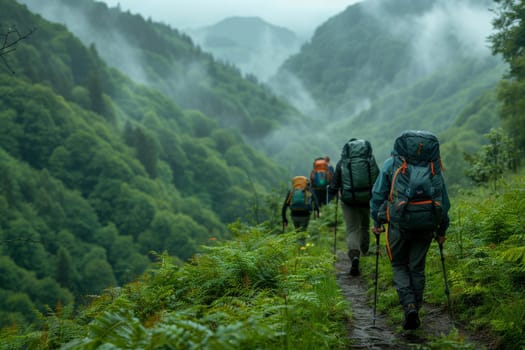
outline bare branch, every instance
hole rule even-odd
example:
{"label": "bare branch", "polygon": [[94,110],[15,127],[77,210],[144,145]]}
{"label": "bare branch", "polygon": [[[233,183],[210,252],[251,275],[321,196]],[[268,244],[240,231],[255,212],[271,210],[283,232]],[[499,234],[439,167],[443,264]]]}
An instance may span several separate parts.
{"label": "bare branch", "polygon": [[14,72],[9,65],[4,56],[15,51],[18,43],[23,40],[29,37],[37,28],[32,28],[24,34],[20,33],[16,27],[10,27],[7,32],[3,34],[3,41],[0,47],[0,57],[10,72],[14,74]]}
{"label": "bare branch", "polygon": [[40,240],[39,240],[31,238],[18,238],[16,239],[0,240],[0,245],[4,245],[3,244],[7,245],[15,243],[44,243]]}

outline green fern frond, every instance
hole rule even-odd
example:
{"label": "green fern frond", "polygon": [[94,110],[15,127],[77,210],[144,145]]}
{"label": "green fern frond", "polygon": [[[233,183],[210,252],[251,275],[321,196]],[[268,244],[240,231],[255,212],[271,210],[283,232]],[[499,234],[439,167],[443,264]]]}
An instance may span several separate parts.
{"label": "green fern frond", "polygon": [[524,260],[525,254],[525,247],[521,246],[522,247],[513,247],[506,250],[502,252],[502,256],[505,260],[521,264],[525,264],[525,258]]}

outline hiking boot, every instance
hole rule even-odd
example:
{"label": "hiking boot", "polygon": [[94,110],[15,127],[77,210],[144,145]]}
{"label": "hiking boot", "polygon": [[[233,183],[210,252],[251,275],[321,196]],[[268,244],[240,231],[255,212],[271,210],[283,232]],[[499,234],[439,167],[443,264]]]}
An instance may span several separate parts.
{"label": "hiking boot", "polygon": [[405,310],[405,318],[403,322],[403,329],[408,330],[414,330],[418,328],[419,328],[421,323],[418,315],[418,311],[415,305],[413,304],[408,304]]}
{"label": "hiking boot", "polygon": [[352,262],[350,270],[350,275],[353,276],[357,276],[360,274],[359,269],[359,257],[354,257],[352,260]]}

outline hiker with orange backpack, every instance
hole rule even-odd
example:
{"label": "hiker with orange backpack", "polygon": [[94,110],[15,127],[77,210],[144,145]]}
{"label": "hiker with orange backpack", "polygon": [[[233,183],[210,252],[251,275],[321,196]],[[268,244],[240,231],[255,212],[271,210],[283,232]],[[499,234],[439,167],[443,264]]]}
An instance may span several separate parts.
{"label": "hiker with orange backpack", "polygon": [[432,240],[435,236],[441,248],[445,240],[445,234],[449,224],[448,212],[450,204],[445,183],[443,178],[438,139],[429,131],[404,131],[395,141],[392,155],[383,165],[373,189],[371,203],[371,216],[374,222],[373,232],[377,236],[384,231],[383,225],[389,223],[386,234],[387,250],[393,273],[393,282],[405,314],[403,325],[404,330],[414,330],[420,326],[419,311],[422,305],[425,282],[425,260]]}
{"label": "hiker with orange backpack", "polygon": [[307,229],[312,211],[316,212],[316,217],[319,217],[319,206],[317,198],[315,194],[311,189],[308,179],[304,176],[295,176],[292,180],[292,188],[287,193],[282,208],[282,216],[283,228],[289,224],[286,215],[287,209],[290,208],[290,215],[293,223],[296,230],[303,231]]}
{"label": "hiker with orange backpack", "polygon": [[310,181],[312,189],[316,196],[319,201],[320,206],[327,204],[329,200],[327,191],[327,187],[330,183],[332,179],[333,173],[330,169],[329,162],[329,157],[319,157],[314,160],[313,164],[313,168],[310,174]]}

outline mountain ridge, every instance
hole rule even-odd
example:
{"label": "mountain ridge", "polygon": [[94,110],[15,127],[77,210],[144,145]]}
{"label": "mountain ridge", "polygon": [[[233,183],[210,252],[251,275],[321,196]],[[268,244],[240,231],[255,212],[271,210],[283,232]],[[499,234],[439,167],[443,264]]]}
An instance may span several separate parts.
{"label": "mountain ridge", "polygon": [[212,25],[187,31],[202,48],[210,52],[217,58],[236,65],[245,73],[254,75],[263,81],[267,80],[276,72],[279,65],[290,55],[297,52],[302,42],[293,31],[285,27],[273,25],[259,17],[247,17],[236,16],[225,18]]}

